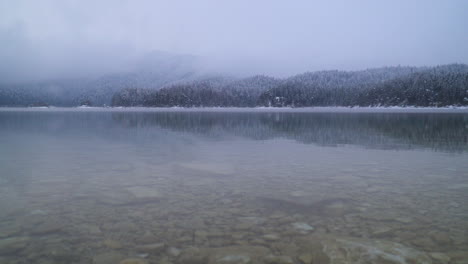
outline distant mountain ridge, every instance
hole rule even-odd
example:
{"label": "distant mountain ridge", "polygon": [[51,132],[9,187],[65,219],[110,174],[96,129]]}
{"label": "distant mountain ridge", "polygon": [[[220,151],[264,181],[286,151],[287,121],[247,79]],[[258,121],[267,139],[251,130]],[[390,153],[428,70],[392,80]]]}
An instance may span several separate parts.
{"label": "distant mountain ridge", "polygon": [[452,64],[434,67],[390,67],[371,69],[359,71],[322,71],[305,73],[283,79],[277,79],[261,75],[240,79],[225,79],[221,78],[197,80],[168,85],[158,90],[152,90],[136,88],[125,89],[113,96],[112,105],[116,106],[181,107],[255,107],[259,106],[274,107],[350,106],[430,106],[435,107],[451,105],[468,105],[468,66],[463,64]]}
{"label": "distant mountain ridge", "polygon": [[107,74],[97,78],[58,79],[58,80],[41,81],[16,84],[2,84],[0,81],[0,106],[27,106],[41,104],[59,106],[76,106],[86,101],[92,102],[93,105],[99,106],[110,105],[112,96],[117,92],[125,88],[134,87],[138,87],[148,89],[157,89],[163,86],[180,81],[187,81],[196,79],[199,73],[197,70],[197,58],[189,55],[181,55],[158,51],[155,51],[133,61],[129,62],[129,69],[123,72]]}
{"label": "distant mountain ridge", "polygon": [[468,64],[452,64],[433,67],[386,67],[355,71],[340,71],[336,70],[308,72],[281,79],[263,75],[257,75],[245,78],[241,78],[220,74],[199,71],[198,58],[188,55],[184,56],[161,52],[156,52],[134,62],[131,71],[104,75],[95,79],[79,79],[59,80],[22,84],[0,84],[0,106],[75,106],[84,105],[103,106],[192,107],[254,107],[258,106],[281,107],[340,106],[429,106],[468,105]]}

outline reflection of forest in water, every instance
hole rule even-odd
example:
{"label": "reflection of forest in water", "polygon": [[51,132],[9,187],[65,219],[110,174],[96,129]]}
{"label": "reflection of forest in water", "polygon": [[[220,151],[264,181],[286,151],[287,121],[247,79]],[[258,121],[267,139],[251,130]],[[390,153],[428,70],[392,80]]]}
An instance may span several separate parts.
{"label": "reflection of forest in water", "polygon": [[247,112],[135,112],[5,112],[0,114],[0,129],[4,131],[11,130],[22,130],[39,133],[45,130],[49,134],[71,134],[80,133],[99,135],[103,135],[107,137],[124,137],[135,129],[145,129],[146,133],[137,133],[138,137],[154,136],[152,132],[152,127],[204,136],[214,139],[220,139],[230,136],[237,136],[257,140],[280,138],[291,139],[303,143],[310,143],[330,146],[342,144],[348,144],[380,149],[401,149],[426,148],[439,151],[456,152],[463,152],[468,150],[468,115],[452,113],[269,113]]}
{"label": "reflection of forest in water", "polygon": [[417,147],[423,147],[442,151],[459,152],[468,150],[468,116],[463,114],[391,113],[227,113],[180,112],[176,113],[113,113],[113,119],[126,125],[136,127],[157,126],[173,130],[199,134],[216,138],[228,135],[240,136],[258,140],[277,138],[293,139],[303,143],[312,143],[320,145],[329,145],[348,144],[381,149],[409,149]]}

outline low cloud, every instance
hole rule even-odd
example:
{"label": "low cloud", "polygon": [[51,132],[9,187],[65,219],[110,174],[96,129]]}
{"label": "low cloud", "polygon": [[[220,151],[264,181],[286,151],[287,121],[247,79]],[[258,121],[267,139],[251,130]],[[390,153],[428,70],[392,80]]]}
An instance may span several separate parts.
{"label": "low cloud", "polygon": [[261,73],[282,76],[307,71],[325,69],[358,69],[388,65],[431,65],[457,62],[468,63],[468,19],[464,11],[468,9],[468,3],[462,0],[442,1],[405,1],[401,0],[388,2],[364,1],[310,1],[300,0],[292,2],[278,1],[216,1],[212,0],[190,1],[85,1],[55,0],[33,1],[19,0],[15,1],[0,1],[0,78],[2,82],[95,76],[106,73],[130,70],[133,62],[155,50],[194,55],[206,64],[204,68],[239,74]]}

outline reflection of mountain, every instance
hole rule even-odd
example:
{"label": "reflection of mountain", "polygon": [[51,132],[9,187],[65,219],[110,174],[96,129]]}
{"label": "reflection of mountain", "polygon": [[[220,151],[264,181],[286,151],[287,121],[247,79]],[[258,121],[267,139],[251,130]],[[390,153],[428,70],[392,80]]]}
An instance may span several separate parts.
{"label": "reflection of mountain", "polygon": [[445,151],[468,151],[468,116],[461,114],[419,114],[371,113],[367,114],[333,113],[212,113],[190,112],[178,112],[176,113],[113,113],[114,121],[133,127],[147,127],[156,126],[176,131],[193,133],[211,137],[222,137],[228,135],[240,136],[252,139],[266,139],[279,138],[292,139],[304,143],[312,143],[322,145],[348,144],[381,149],[409,149],[419,147]]}
{"label": "reflection of mountain", "polygon": [[331,146],[341,144],[346,144],[379,149],[402,149],[425,148],[439,151],[462,152],[468,151],[468,118],[467,114],[429,113],[291,113],[224,112],[0,112],[0,132],[17,131],[24,131],[62,136],[76,136],[116,138],[123,138],[127,140],[151,141],[161,133],[161,129],[219,140],[234,136],[255,140],[264,140],[278,138],[290,139],[301,143]]}

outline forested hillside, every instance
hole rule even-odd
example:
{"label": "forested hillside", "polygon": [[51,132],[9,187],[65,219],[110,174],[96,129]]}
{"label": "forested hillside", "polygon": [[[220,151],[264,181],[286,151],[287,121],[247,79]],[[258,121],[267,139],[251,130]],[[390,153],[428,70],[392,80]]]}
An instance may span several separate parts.
{"label": "forested hillside", "polygon": [[390,67],[351,72],[341,71],[325,71],[306,73],[284,79],[276,79],[265,76],[256,76],[240,80],[208,79],[167,86],[159,90],[154,90],[135,88],[124,89],[114,95],[112,101],[113,106],[135,106],[168,107],[174,106],[189,107],[253,107],[257,106],[278,107],[346,106],[429,106],[468,105],[468,65],[454,64],[437,67]]}
{"label": "forested hillside", "polygon": [[142,106],[165,107],[177,106],[192,107],[199,107],[203,106],[208,107],[224,106],[239,107],[253,107],[257,106],[258,98],[265,92],[279,85],[282,81],[269,77],[260,75],[243,79],[237,79],[218,77],[183,83],[167,86],[159,90],[154,90],[135,88],[127,88],[114,95],[112,99],[112,105],[117,106]]}
{"label": "forested hillside", "polygon": [[361,92],[356,100],[355,104],[360,105],[379,105],[390,106],[394,105],[435,106],[460,105],[468,105],[468,65],[448,65],[431,68],[424,71],[416,72],[406,76],[389,80]]}
{"label": "forested hillside", "polygon": [[109,105],[113,106],[180,107],[301,107],[324,106],[415,106],[436,107],[453,105],[458,106],[468,106],[468,65],[455,64],[432,67],[388,67],[358,71],[322,71],[305,73],[282,79],[261,75],[245,78],[237,78],[220,75],[197,75],[188,68],[180,67],[176,64],[168,64],[156,71],[144,70],[134,73],[108,75],[94,80],[64,80],[31,84],[15,85],[0,85],[0,106],[74,106],[85,105],[102,106]]}

